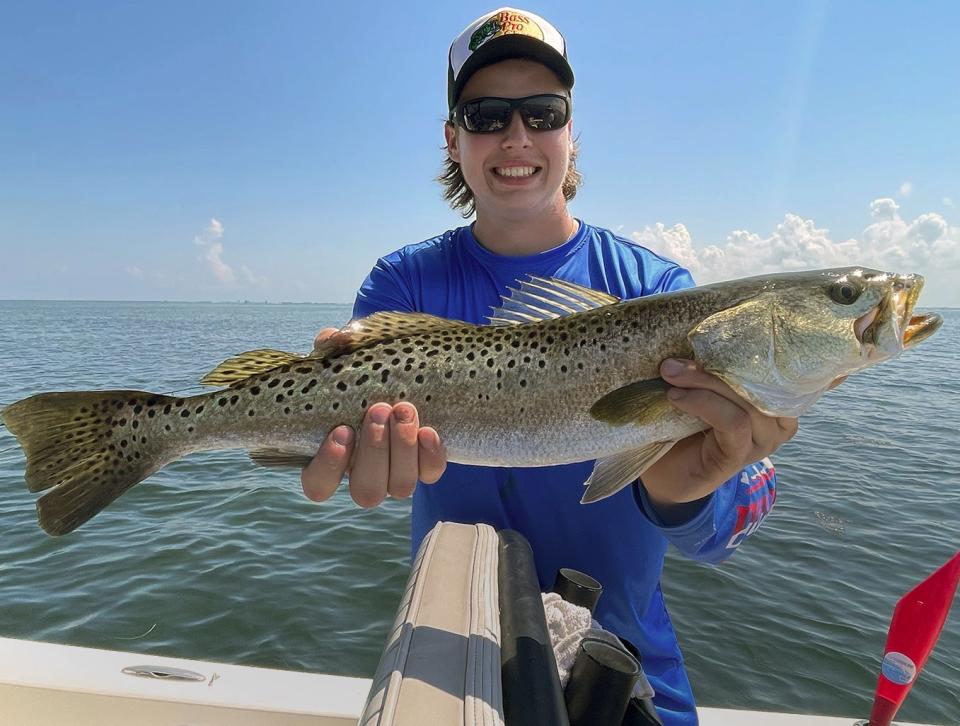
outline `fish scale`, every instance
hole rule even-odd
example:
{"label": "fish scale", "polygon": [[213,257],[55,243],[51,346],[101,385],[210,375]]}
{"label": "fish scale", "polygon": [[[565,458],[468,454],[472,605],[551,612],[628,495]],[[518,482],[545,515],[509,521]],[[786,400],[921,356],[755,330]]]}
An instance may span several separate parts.
{"label": "fish scale", "polygon": [[[31,492],[53,489],[38,500],[39,523],[53,535],[72,531],[135,484],[171,462],[196,451],[245,447],[256,464],[303,467],[332,428],[344,423],[358,429],[368,408],[376,402],[415,404],[422,424],[436,428],[452,462],[495,466],[543,466],[597,459],[584,501],[608,496],[637,478],[677,441],[707,426],[668,404],[658,366],[666,357],[693,357],[768,415],[795,415],[807,409],[835,378],[898,354],[907,342],[917,343],[939,328],[939,316],[911,317],[922,279],[853,268],[760,277],[624,301],[567,282],[534,278],[521,284],[490,317],[495,324],[480,326],[419,314],[380,313],[347,325],[307,356],[268,350],[252,351],[223,362],[202,381],[227,388],[180,399],[136,390],[38,394],[5,408],[1,415],[27,454],[26,481]],[[876,315],[861,343],[854,334],[854,322],[871,310]]]}

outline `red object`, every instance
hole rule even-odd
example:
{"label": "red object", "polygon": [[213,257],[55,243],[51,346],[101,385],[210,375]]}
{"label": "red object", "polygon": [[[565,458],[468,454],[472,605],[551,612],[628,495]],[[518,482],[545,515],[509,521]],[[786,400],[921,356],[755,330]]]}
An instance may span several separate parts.
{"label": "red object", "polygon": [[949,561],[899,600],[894,611],[889,631],[876,694],[869,721],[869,726],[889,726],[932,651],[942,630],[960,582],[960,550]]}

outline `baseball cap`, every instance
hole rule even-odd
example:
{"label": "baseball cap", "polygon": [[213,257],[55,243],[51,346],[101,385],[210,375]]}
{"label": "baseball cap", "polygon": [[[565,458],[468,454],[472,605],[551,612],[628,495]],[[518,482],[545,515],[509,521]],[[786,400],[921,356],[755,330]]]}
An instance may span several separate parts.
{"label": "baseball cap", "polygon": [[561,82],[569,88],[574,86],[574,74],[567,58],[566,43],[563,37],[555,27],[543,18],[527,11],[504,7],[481,16],[465,28],[451,45],[448,56],[448,101],[450,109],[454,107],[461,91],[472,74],[483,67],[509,58],[528,58],[543,64],[555,72]]}

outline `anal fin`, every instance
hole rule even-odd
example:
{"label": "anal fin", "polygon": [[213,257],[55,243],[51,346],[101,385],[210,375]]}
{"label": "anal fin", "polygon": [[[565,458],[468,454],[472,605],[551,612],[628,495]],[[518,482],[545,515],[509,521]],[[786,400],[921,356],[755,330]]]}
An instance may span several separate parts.
{"label": "anal fin", "polygon": [[597,460],[593,471],[585,484],[586,490],[580,503],[590,503],[611,496],[630,484],[639,477],[671,448],[676,441],[658,441],[639,448],[630,450]]}
{"label": "anal fin", "polygon": [[258,449],[248,451],[249,458],[257,465],[270,468],[304,468],[310,463],[313,457],[301,453],[279,450],[281,449]]}

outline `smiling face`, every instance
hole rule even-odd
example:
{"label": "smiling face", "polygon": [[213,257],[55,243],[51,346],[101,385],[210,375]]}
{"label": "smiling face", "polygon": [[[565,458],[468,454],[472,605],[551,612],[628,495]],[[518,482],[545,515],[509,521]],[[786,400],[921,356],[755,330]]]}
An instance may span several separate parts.
{"label": "smiling face", "polygon": [[[546,211],[566,208],[562,188],[567,173],[572,142],[570,122],[562,129],[551,131],[532,131],[525,126],[518,112],[514,112],[510,124],[501,131],[485,134],[471,133],[447,123],[445,129],[449,157],[460,165],[465,181],[475,196],[478,221],[483,216],[493,216],[509,220],[518,220],[533,217]],[[529,60],[511,59],[482,68],[472,75],[463,90],[460,101],[486,96],[518,98],[544,93],[566,94],[567,90],[551,70],[540,64]]]}

